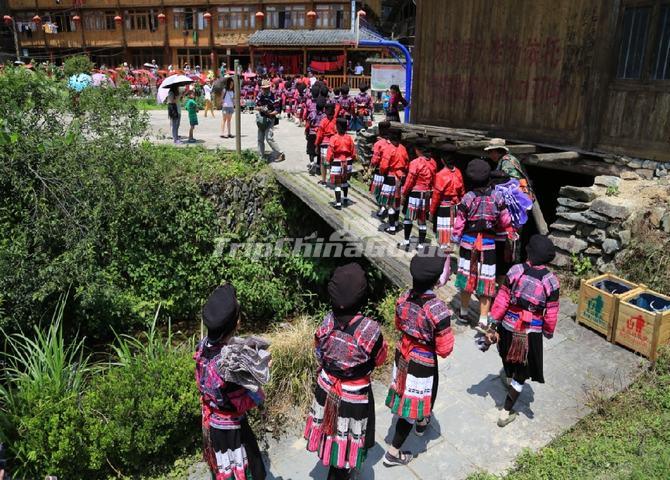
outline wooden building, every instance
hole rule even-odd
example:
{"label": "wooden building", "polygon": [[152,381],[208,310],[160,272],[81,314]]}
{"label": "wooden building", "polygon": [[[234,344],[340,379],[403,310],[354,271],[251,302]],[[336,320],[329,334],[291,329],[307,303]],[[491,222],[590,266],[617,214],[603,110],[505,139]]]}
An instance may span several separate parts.
{"label": "wooden building", "polygon": [[[59,61],[69,55],[85,52],[99,65],[116,66],[124,62],[137,66],[155,60],[159,65],[180,67],[187,63],[192,66],[199,65],[204,69],[216,68],[223,60],[230,65],[237,58],[245,66],[251,62],[250,36],[259,30],[317,31],[333,33],[350,32],[357,9],[364,8],[373,16],[379,14],[372,9],[381,9],[381,1],[361,2],[345,0],[141,0],[7,0],[11,16],[15,19],[22,54],[29,59]],[[343,44],[330,46],[341,55],[347,45]]]}
{"label": "wooden building", "polygon": [[417,0],[416,34],[412,115],[413,122],[443,126],[481,129],[509,139],[586,151],[612,153],[670,162],[670,0]]}

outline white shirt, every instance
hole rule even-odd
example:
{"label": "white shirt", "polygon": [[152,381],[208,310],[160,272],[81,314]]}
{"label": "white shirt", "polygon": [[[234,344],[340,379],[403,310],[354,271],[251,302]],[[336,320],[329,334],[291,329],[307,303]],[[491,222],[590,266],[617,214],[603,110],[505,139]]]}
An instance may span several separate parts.
{"label": "white shirt", "polygon": [[354,69],[355,76],[356,75],[362,75],[364,71],[364,67],[359,65],[357,65]]}
{"label": "white shirt", "polygon": [[233,90],[227,91],[229,90],[224,90],[224,94],[222,102],[224,107],[234,107],[234,92]]}
{"label": "white shirt", "polygon": [[316,77],[312,76],[314,77],[310,77],[309,82],[310,80],[310,86],[313,86],[316,82],[317,81]]}
{"label": "white shirt", "polygon": [[203,88],[205,101],[206,100],[210,100],[211,102],[211,96],[212,88],[210,85],[206,84],[205,84]]}

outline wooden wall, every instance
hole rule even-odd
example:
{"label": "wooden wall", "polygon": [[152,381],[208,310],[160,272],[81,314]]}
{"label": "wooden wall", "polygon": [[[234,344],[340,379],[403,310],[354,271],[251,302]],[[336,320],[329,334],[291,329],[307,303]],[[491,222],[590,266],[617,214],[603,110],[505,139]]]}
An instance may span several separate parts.
{"label": "wooden wall", "polygon": [[670,115],[670,86],[624,85],[613,81],[618,40],[616,33],[619,22],[620,0],[417,0],[417,18],[412,113],[414,122],[457,127],[486,129],[509,138],[590,150],[597,149],[670,161],[669,119]]}

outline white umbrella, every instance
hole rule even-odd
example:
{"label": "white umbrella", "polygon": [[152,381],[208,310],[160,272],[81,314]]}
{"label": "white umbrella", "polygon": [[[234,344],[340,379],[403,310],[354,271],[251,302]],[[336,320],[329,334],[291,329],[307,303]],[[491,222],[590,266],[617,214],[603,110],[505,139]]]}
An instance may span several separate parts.
{"label": "white umbrella", "polygon": [[179,74],[173,75],[164,79],[160,86],[161,89],[167,89],[171,87],[176,86],[181,87],[190,84],[194,82],[194,80],[188,76]]}
{"label": "white umbrella", "polygon": [[157,91],[156,102],[160,104],[164,103],[169,93],[169,88],[175,86],[182,86],[193,83],[194,80],[184,75],[172,75],[164,79],[161,84]]}

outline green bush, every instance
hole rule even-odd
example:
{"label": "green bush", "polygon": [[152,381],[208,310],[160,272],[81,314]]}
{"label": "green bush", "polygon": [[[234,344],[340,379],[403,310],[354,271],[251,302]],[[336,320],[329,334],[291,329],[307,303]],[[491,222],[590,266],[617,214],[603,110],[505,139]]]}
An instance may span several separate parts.
{"label": "green bush", "polygon": [[66,478],[80,478],[87,463],[87,443],[84,425],[84,416],[80,406],[87,376],[91,370],[88,358],[83,355],[83,341],[75,341],[67,346],[61,331],[64,303],[60,304],[47,331],[36,328],[31,336],[20,333],[6,334],[2,329],[6,342],[3,360],[6,364],[0,383],[0,417],[4,418],[3,436],[9,447],[16,478],[37,478],[46,472]]}
{"label": "green bush", "polygon": [[198,395],[193,375],[192,342],[187,344],[188,348],[174,348],[172,334],[160,335],[153,325],[142,340],[126,336],[119,337],[115,350],[115,360],[104,375],[93,377],[83,401],[86,423],[85,429],[90,437],[89,469],[96,471],[112,469],[127,475],[146,469],[148,460],[157,458],[170,459],[192,447],[199,438],[200,425]]}
{"label": "green bush", "polygon": [[140,339],[121,335],[114,346],[114,354],[109,362],[92,365],[83,354],[83,341],[65,344],[61,326],[64,308],[62,304],[48,330],[35,329],[34,339],[18,333],[8,335],[8,350],[3,359],[8,365],[0,382],[0,408],[3,437],[9,449],[10,460],[15,478],[42,478],[47,474],[73,479],[78,478],[102,479],[121,474],[128,475],[153,465],[169,462],[193,446],[200,436],[199,404],[193,373],[193,341],[177,346],[170,331],[162,336],[153,325]]}
{"label": "green bush", "polygon": [[94,65],[91,61],[88,56],[82,55],[73,56],[66,59],[63,64],[63,71],[66,78],[68,78],[73,75],[81,74],[82,73],[91,74],[94,67]]}

